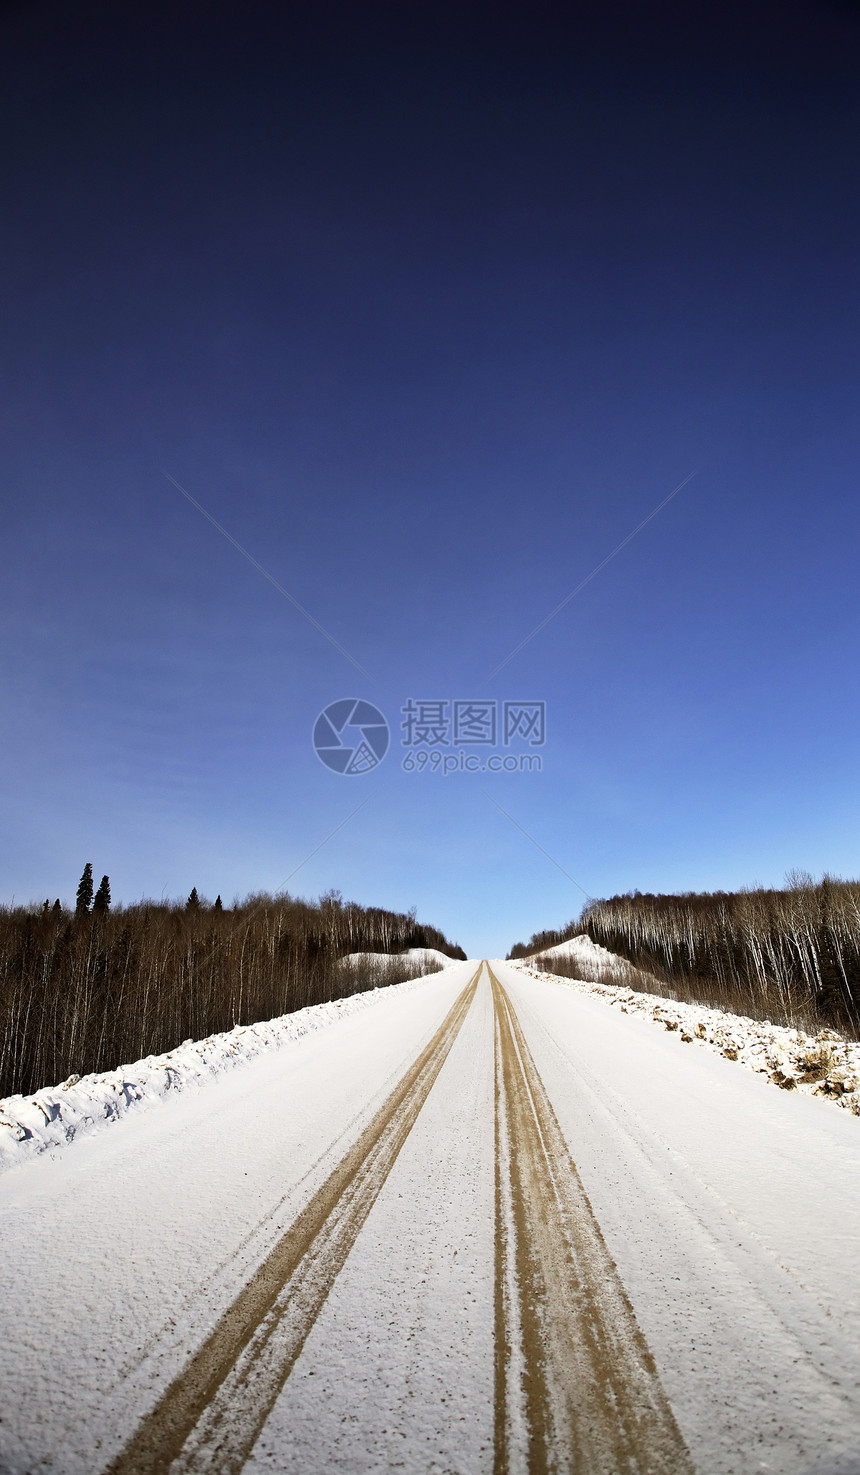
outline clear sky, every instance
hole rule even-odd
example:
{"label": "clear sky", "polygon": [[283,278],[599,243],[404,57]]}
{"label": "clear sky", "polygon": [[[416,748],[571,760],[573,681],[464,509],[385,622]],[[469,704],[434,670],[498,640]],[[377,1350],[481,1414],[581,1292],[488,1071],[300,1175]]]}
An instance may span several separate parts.
{"label": "clear sky", "polygon": [[[517,938],[570,919],[589,895],[779,883],[788,867],[858,874],[858,453],[860,17],[840,3],[573,4],[369,3],[45,5],[6,6],[0,18],[2,357],[2,899],[72,898],[85,860],[110,875],[115,898],[277,889],[343,896],[420,913],[473,953],[504,953]],[[546,701],[542,773],[404,773],[399,711],[409,698]],[[323,706],[353,696],[375,703],[393,727],[390,751],[372,773],[342,777],[317,760],[310,733]],[[696,476],[494,677],[491,671],[691,472]],[[174,477],[365,670],[365,676],[174,487]]]}

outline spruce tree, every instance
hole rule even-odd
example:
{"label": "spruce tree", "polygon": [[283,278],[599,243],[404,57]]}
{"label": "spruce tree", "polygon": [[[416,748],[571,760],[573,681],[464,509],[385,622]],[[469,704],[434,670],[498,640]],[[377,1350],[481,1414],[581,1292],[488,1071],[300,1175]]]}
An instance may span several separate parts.
{"label": "spruce tree", "polygon": [[88,915],[93,901],[93,884],[92,863],[87,861],[76,894],[76,915],[81,916]]}
{"label": "spruce tree", "polygon": [[191,911],[199,910],[200,906],[200,902],[196,886],[195,888],[194,886],[186,902],[186,910]]}
{"label": "spruce tree", "polygon": [[53,913],[60,913],[62,909],[61,904],[59,898],[57,898],[54,903],[52,910]]}
{"label": "spruce tree", "polygon": [[215,900],[213,910],[217,912],[223,912],[223,907],[222,900],[220,894],[218,894]]}
{"label": "spruce tree", "polygon": [[109,877],[104,875],[96,892],[93,903],[93,910],[104,913],[110,911],[111,899]]}

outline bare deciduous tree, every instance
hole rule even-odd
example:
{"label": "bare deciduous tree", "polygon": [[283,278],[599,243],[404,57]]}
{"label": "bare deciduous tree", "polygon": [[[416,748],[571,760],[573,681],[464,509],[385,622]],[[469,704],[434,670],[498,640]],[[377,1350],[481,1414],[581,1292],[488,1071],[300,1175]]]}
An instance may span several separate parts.
{"label": "bare deciduous tree", "polygon": [[411,946],[435,948],[453,957],[466,956],[436,929],[416,923],[415,916],[362,907],[331,893],[317,904],[287,896],[254,895],[229,911],[197,899],[197,907],[149,901],[90,912],[92,890],[86,910],[0,908],[0,1095],[29,1092],[77,1073],[102,1070],[170,1049],[188,1037],[197,1038],[409,977],[410,960],[395,957],[384,971],[340,963],[346,953],[402,953]]}

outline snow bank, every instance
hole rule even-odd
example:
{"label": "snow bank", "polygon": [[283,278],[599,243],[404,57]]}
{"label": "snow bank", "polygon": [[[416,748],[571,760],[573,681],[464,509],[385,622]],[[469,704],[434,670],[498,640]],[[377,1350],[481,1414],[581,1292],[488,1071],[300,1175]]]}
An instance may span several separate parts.
{"label": "snow bank", "polygon": [[422,982],[420,978],[306,1008],[272,1020],[244,1026],[197,1041],[188,1040],[170,1052],[102,1073],[79,1077],[73,1076],[59,1086],[41,1089],[31,1096],[13,1096],[0,1101],[0,1173],[45,1151],[90,1134],[125,1116],[131,1110],[147,1107],[189,1087],[206,1085],[229,1071],[306,1034],[373,1005],[377,1000],[412,990]]}
{"label": "snow bank", "polygon": [[437,949],[416,947],[407,950],[406,956],[425,966],[437,964],[444,968],[450,967],[455,960]]}
{"label": "snow bank", "polygon": [[615,954],[595,942],[585,934],[581,934],[531,956],[543,959],[563,958],[570,959],[593,968],[600,968],[617,971],[625,966],[625,961]]}
{"label": "snow bank", "polygon": [[438,950],[430,948],[411,948],[401,953],[393,954],[374,952],[359,952],[346,955],[338,961],[343,964],[360,963],[370,961],[383,966],[407,960],[412,964],[428,970],[437,965],[443,968],[450,967],[455,960]]}
{"label": "snow bank", "polygon": [[[549,979],[618,1007],[622,1013],[633,1013],[647,1016],[668,1031],[678,1031],[682,1042],[696,1044],[761,1074],[776,1087],[826,1097],[860,1117],[860,1043],[848,1041],[826,1028],[816,1035],[692,1003],[678,1003],[653,994],[642,993],[623,986],[568,979],[530,968],[527,961],[509,964],[533,978]],[[587,939],[575,938],[539,956],[571,956],[572,945],[587,942],[594,952],[603,954],[608,963],[624,961]]]}

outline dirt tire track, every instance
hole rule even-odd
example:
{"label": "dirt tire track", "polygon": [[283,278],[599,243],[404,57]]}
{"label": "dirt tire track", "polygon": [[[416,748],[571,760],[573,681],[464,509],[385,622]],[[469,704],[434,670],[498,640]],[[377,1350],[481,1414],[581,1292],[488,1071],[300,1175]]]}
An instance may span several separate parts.
{"label": "dirt tire track", "polygon": [[481,972],[479,968],[423,1051],[356,1142],[228,1308],[208,1337],[139,1425],[133,1437],[107,1468],[106,1475],[161,1475],[172,1468],[174,1472],[211,1470],[226,1475],[240,1471],[437,1077],[471,1006]]}
{"label": "dirt tire track", "polygon": [[495,1475],[550,1475],[692,1475],[693,1466],[628,1297],[610,1255],[506,991],[489,969],[494,998],[496,1049],[496,1149],[497,1159]]}

